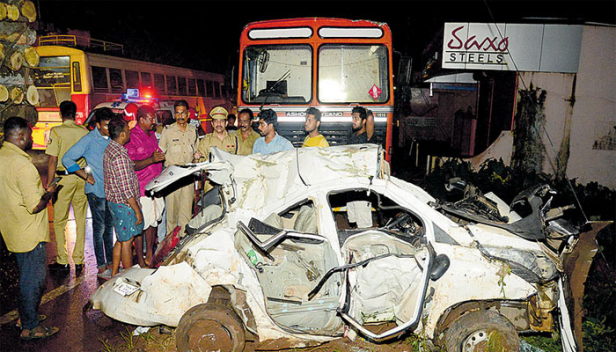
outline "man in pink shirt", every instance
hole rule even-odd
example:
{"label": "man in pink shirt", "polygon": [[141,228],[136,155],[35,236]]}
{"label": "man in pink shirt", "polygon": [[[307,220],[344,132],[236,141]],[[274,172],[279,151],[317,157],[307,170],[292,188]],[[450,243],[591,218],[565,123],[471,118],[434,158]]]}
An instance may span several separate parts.
{"label": "man in pink shirt", "polygon": [[[149,267],[153,254],[153,247],[157,231],[158,224],[161,220],[164,207],[164,202],[163,198],[146,196],[145,191],[145,187],[148,182],[160,174],[163,168],[162,161],[164,161],[165,157],[158,145],[158,142],[154,131],[156,127],[156,111],[150,106],[144,105],[139,108],[137,112],[137,125],[131,131],[131,137],[129,142],[124,145],[130,158],[134,163],[134,167],[138,178],[140,191],[140,200],[144,221],[144,225],[143,236],[139,235],[134,238],[135,248],[137,253],[138,263],[141,267]],[[144,261],[143,254],[143,237],[146,243],[146,256]]]}

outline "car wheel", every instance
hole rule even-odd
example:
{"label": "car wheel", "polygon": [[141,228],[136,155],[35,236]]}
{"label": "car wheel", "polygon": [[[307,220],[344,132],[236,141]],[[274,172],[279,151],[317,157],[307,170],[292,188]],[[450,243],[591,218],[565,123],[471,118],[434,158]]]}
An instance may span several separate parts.
{"label": "car wheel", "polygon": [[516,329],[510,321],[500,314],[494,311],[489,310],[471,312],[462,316],[452,323],[450,327],[445,331],[445,346],[448,352],[466,352],[489,351],[519,351],[520,341]]}
{"label": "car wheel", "polygon": [[218,351],[239,352],[243,351],[245,344],[245,331],[242,323],[233,310],[228,307],[216,304],[207,303],[198,305],[188,310],[181,318],[176,331],[176,344],[179,352],[198,351]]}

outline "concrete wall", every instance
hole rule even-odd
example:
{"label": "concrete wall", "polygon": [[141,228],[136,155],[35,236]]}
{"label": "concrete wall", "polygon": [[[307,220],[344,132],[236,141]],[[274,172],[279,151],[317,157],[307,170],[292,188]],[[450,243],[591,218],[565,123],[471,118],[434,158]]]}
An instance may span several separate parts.
{"label": "concrete wall", "polygon": [[554,168],[564,170],[566,178],[576,178],[579,183],[597,182],[612,189],[616,189],[616,150],[615,146],[616,118],[616,28],[601,26],[584,26],[579,68],[578,74],[545,73],[521,72],[518,91],[532,87],[547,93],[543,112],[545,116],[545,131],[541,131],[542,139],[548,157],[542,167],[545,173],[555,174]]}

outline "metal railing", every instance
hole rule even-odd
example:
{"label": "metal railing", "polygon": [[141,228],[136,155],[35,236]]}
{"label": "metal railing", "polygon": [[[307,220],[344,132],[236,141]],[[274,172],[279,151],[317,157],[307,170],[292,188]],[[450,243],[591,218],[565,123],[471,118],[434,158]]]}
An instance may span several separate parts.
{"label": "metal railing", "polygon": [[83,47],[96,49],[100,49],[104,52],[112,51],[124,53],[123,45],[87,37],[83,37],[72,35],[48,35],[46,36],[39,36],[38,41],[40,46],[49,45],[56,45],[78,47]]}

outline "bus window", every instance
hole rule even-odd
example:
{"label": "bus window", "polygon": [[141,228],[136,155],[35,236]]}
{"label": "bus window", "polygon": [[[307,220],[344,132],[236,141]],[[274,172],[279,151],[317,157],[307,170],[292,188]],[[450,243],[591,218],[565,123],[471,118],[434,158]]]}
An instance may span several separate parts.
{"label": "bus window", "polygon": [[177,77],[178,83],[178,95],[186,95],[187,92],[186,87],[186,78],[184,77]]}
{"label": "bus window", "polygon": [[212,81],[206,81],[206,96],[209,97],[213,97],[214,88],[213,83]]}
{"label": "bus window", "polygon": [[266,101],[270,103],[306,103],[311,100],[312,80],[312,48],[308,45],[266,45],[249,47],[244,51],[243,84],[242,98],[244,102],[260,103]]}
{"label": "bus window", "polygon": [[141,72],[141,88],[152,87],[152,77],[150,73],[146,72]]}
{"label": "bus window", "polygon": [[220,93],[220,83],[217,81],[215,81],[214,84],[214,92],[215,98],[220,98],[221,94]]}
{"label": "bus window", "polygon": [[80,63],[76,61],[72,63],[73,71],[73,91],[76,92],[82,92],[81,72],[80,67]]}
{"label": "bus window", "polygon": [[94,91],[101,92],[106,92],[108,89],[108,84],[106,68],[102,67],[92,66],[92,80]]}
{"label": "bus window", "polygon": [[109,69],[109,76],[111,88],[111,91],[116,93],[120,93],[124,92],[124,86],[122,78],[122,74],[120,69],[110,68]]}
{"label": "bus window", "polygon": [[154,85],[155,89],[158,94],[164,94],[165,92],[165,84],[164,75],[160,74],[154,74]]}
{"label": "bus window", "polygon": [[188,78],[188,95],[191,96],[196,96],[197,94],[196,80],[193,78]]}
{"label": "bus window", "polygon": [[39,94],[39,103],[38,107],[52,107],[57,108],[60,102],[67,100],[71,100],[71,85],[70,62],[69,56],[50,56],[48,57],[41,57],[39,61],[39,66],[34,69],[33,76],[34,83],[38,90]]}
{"label": "bus window", "polygon": [[129,89],[133,88],[135,89],[139,89],[139,76],[138,72],[126,70],[125,72],[126,80],[126,88]]}
{"label": "bus window", "polygon": [[318,80],[317,84],[319,101],[325,103],[383,103],[389,99],[388,58],[386,46],[382,45],[324,45],[319,48],[318,59]]}
{"label": "bus window", "polygon": [[167,88],[167,93],[170,94],[177,94],[176,76],[166,76]]}
{"label": "bus window", "polygon": [[205,85],[205,81],[202,79],[197,79],[197,83],[198,93],[199,96],[204,97],[206,96]]}

